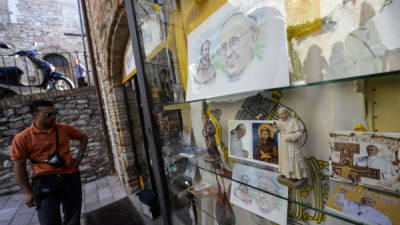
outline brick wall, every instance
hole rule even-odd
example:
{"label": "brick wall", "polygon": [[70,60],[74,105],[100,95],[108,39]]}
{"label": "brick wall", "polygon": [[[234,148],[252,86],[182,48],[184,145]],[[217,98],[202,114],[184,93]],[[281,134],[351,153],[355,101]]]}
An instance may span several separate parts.
{"label": "brick wall", "polygon": [[35,0],[0,0],[0,40],[13,44],[18,49],[26,49],[31,47],[33,42],[37,42],[40,47],[53,47],[59,51],[67,51],[69,52],[82,51],[82,41],[81,36],[76,36],[81,33],[79,18],[77,1],[73,1],[55,0],[51,1]]}
{"label": "brick wall", "polygon": [[[122,70],[123,56],[126,45],[129,38],[129,29],[123,0],[114,0],[116,1],[103,0],[93,1],[85,0],[89,22],[95,58],[95,64],[98,70],[99,78],[104,86],[102,93],[103,102],[107,102],[107,115],[108,124],[112,127],[113,135],[112,145],[113,147],[113,154],[116,159],[115,165],[121,169],[117,171],[125,186],[127,192],[134,192],[139,189],[138,182],[138,173],[137,169],[139,165],[141,171],[146,171],[145,178],[145,185],[149,185],[148,170],[145,148],[143,141],[143,136],[141,128],[138,107],[133,107],[128,116],[123,90],[122,79]],[[133,125],[134,134],[131,135],[128,118],[134,119]],[[130,99],[130,103],[134,106],[137,104],[136,99]],[[137,137],[142,137],[142,142],[136,141]],[[135,159],[135,153],[138,158],[139,163]],[[132,135],[135,141],[132,143]]]}
{"label": "brick wall", "polygon": [[[30,98],[26,96],[8,99],[0,103],[0,195],[14,192],[19,190],[12,171],[12,164],[9,158],[11,143],[13,138],[16,134],[32,124],[33,121],[29,112],[28,104],[32,100],[45,98],[54,101],[55,106],[59,113],[57,117],[57,122],[69,124],[80,130],[88,136],[89,140],[87,148],[87,153],[80,168],[81,172],[82,181],[85,182],[91,181],[109,174],[112,164],[112,159],[107,160],[107,152],[102,125],[97,103],[97,98],[93,87],[75,89],[57,93],[46,93],[38,95],[34,95]],[[79,141],[71,141],[71,148],[72,154],[76,155],[79,149]]]}

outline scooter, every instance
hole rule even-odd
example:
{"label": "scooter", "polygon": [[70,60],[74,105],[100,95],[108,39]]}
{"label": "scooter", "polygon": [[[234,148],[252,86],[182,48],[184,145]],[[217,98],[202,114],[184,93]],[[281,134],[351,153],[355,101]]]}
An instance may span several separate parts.
{"label": "scooter", "polygon": [[[74,83],[62,73],[56,71],[55,66],[48,62],[42,59],[35,57],[40,53],[35,49],[36,45],[35,43],[33,50],[21,50],[14,53],[10,55],[15,57],[24,56],[28,57],[34,65],[35,64],[43,73],[43,79],[40,85],[25,85],[20,82],[23,71],[16,66],[8,67],[0,67],[0,99],[8,97],[15,95],[23,95],[28,94],[39,93],[43,92],[43,90],[47,91],[58,90],[66,90],[75,88]],[[7,49],[13,49],[8,45],[0,42],[0,48]]]}

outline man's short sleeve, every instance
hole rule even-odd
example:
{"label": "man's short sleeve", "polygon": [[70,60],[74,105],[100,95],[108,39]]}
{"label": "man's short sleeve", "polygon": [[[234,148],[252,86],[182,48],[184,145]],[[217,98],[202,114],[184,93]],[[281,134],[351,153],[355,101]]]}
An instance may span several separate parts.
{"label": "man's short sleeve", "polygon": [[84,134],[82,132],[75,128],[69,125],[65,124],[65,128],[67,131],[69,135],[70,139],[75,140],[81,140],[83,138]]}
{"label": "man's short sleeve", "polygon": [[11,160],[24,160],[28,159],[28,148],[27,144],[22,135],[16,135],[12,142],[11,150],[10,155]]}

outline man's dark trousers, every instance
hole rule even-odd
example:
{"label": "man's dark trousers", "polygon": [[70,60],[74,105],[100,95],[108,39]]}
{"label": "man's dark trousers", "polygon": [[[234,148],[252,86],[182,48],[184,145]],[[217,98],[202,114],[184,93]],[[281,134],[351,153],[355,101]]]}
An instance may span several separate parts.
{"label": "man's dark trousers", "polygon": [[[41,225],[80,225],[80,219],[82,203],[82,190],[80,176],[79,171],[74,173],[65,175],[62,175],[64,179],[65,183],[65,187],[55,193],[47,194],[41,194],[39,206],[37,208],[38,215],[39,221]],[[61,204],[64,216],[62,224],[61,220],[60,205]]]}
{"label": "man's dark trousers", "polygon": [[80,77],[79,79],[78,77],[78,87],[85,87],[89,85],[85,82],[84,77]]}

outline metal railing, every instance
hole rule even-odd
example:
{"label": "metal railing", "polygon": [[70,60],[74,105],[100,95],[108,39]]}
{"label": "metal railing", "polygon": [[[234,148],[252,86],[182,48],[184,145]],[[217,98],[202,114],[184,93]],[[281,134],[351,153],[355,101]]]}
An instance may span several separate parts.
{"label": "metal railing", "polygon": [[[0,75],[5,77],[0,77],[0,100],[8,97],[12,97],[16,95],[31,95],[39,93],[45,93],[49,91],[44,88],[40,88],[39,86],[43,81],[45,77],[44,72],[38,68],[26,57],[15,57],[3,54],[0,54],[0,66],[3,70],[6,67],[16,67],[24,73],[20,77],[10,76],[4,76],[4,73]],[[56,67],[56,71],[62,73],[73,82],[75,89],[80,87],[77,77],[76,68],[74,63],[75,59],[78,59],[80,64],[85,68],[85,81],[88,87],[94,85],[93,77],[89,60],[89,56],[87,52],[51,52],[49,53],[42,53],[37,57],[43,59],[54,65]],[[57,91],[54,87],[51,91]]]}

